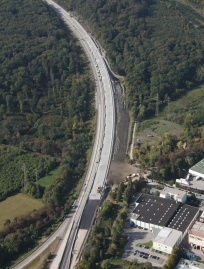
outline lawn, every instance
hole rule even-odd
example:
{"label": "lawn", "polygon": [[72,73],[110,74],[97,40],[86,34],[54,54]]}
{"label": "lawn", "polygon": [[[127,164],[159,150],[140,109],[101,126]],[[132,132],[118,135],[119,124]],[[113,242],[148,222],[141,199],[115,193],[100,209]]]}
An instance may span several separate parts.
{"label": "lawn", "polygon": [[9,219],[12,221],[14,218],[25,214],[30,212],[34,210],[34,209],[38,209],[42,207],[43,205],[43,203],[39,200],[37,200],[27,195],[20,193],[18,194],[8,198],[0,203],[0,229],[3,227],[6,220]]}
{"label": "lawn", "polygon": [[41,186],[46,188],[46,187],[50,186],[56,177],[57,174],[60,168],[60,166],[56,168],[50,172],[49,173],[47,176],[40,178],[38,182]]}

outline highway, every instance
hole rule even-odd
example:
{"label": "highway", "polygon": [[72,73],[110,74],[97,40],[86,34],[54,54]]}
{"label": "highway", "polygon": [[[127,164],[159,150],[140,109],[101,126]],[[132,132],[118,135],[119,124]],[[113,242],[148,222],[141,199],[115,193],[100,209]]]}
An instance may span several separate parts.
{"label": "highway", "polygon": [[[102,194],[97,190],[100,188],[104,188],[106,181],[111,159],[112,157],[115,134],[115,112],[114,97],[112,85],[106,65],[98,47],[89,35],[73,16],[51,0],[45,0],[65,22],[79,40],[90,62],[93,73],[96,83],[96,98],[97,120],[97,125],[96,132],[92,154],[84,184],[75,205],[74,210],[55,233],[36,251],[14,268],[18,269],[22,268],[36,257],[54,241],[56,237],[60,236],[62,238],[62,242],[50,268],[52,269],[65,268],[74,268],[76,263],[78,260],[89,230],[95,210],[100,202]],[[84,210],[89,212],[88,221],[85,226],[85,229],[79,225],[88,219],[83,215]]]}

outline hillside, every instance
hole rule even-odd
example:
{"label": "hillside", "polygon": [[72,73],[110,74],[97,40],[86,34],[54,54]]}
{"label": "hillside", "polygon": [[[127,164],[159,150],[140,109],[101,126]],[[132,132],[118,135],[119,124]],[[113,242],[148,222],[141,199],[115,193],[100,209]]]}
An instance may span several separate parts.
{"label": "hillside", "polygon": [[[69,31],[51,9],[42,2],[14,0],[16,1],[0,1],[1,6],[0,15],[1,24],[0,33],[0,123],[1,127],[0,134],[0,157],[1,161],[0,168],[0,181],[1,185],[0,200],[21,189],[26,181],[35,181],[60,164],[62,160],[71,159],[73,172],[77,166],[78,175],[82,175],[86,159],[85,154],[90,144],[92,136],[88,122],[93,114],[91,107],[93,91],[93,85],[90,79],[90,73],[80,47],[76,45],[76,41]],[[22,169],[26,165],[26,177]],[[78,144],[80,144],[80,151],[77,150]],[[36,179],[35,168],[38,174]],[[82,158],[81,163],[78,161]]]}
{"label": "hillside", "polygon": [[[204,79],[204,27],[203,29],[204,18],[195,13],[196,24],[192,19],[192,14],[185,10],[186,5],[175,1],[143,0],[132,1],[130,0],[117,1],[107,0],[86,1],[78,0],[66,0],[66,8],[76,10],[84,19],[88,24],[107,52],[107,56],[115,72],[125,76],[126,96],[128,108],[133,112],[134,118],[140,120],[153,114],[155,109],[155,97],[158,93],[161,100],[163,100],[168,96],[173,99],[190,90],[195,83],[201,83]],[[57,1],[64,4],[64,1]]]}

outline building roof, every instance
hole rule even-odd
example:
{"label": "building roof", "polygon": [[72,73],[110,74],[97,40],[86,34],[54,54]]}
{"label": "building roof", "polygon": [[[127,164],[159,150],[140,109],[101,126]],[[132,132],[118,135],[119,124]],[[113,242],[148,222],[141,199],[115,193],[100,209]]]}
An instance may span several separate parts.
{"label": "building roof", "polygon": [[167,187],[165,187],[161,192],[160,190],[160,194],[162,194],[166,195],[168,193],[172,195],[173,193],[173,195],[177,195],[178,197],[178,199],[183,199],[183,198],[186,194],[186,192],[181,190],[176,189]]}
{"label": "building roof", "polygon": [[155,236],[154,242],[168,246],[173,248],[178,240],[182,235],[182,232],[166,227],[161,230],[160,231],[156,237]]}
{"label": "building roof", "polygon": [[146,194],[142,194],[136,202],[136,206],[133,211],[131,215],[132,218],[143,222],[150,223],[161,226],[167,226],[167,225],[175,212],[178,209],[181,204],[177,203],[173,200],[163,198],[150,195]]}
{"label": "building roof", "polygon": [[204,269],[204,265],[201,263],[196,262],[198,261],[190,261],[182,258],[182,260],[181,258],[175,269]]}
{"label": "building roof", "polygon": [[200,216],[200,218],[204,218],[204,212],[203,210]]}
{"label": "building roof", "polygon": [[169,227],[180,231],[185,232],[189,225],[192,221],[192,220],[198,212],[199,210],[198,208],[194,207],[184,204],[179,208],[171,221],[168,226]]}
{"label": "building roof", "polygon": [[204,177],[204,159],[202,159],[202,160],[189,169],[189,170],[190,173],[195,172],[199,172],[197,173],[203,174]]}
{"label": "building roof", "polygon": [[191,234],[199,237],[204,238],[204,223],[196,221],[189,232],[189,234]]}

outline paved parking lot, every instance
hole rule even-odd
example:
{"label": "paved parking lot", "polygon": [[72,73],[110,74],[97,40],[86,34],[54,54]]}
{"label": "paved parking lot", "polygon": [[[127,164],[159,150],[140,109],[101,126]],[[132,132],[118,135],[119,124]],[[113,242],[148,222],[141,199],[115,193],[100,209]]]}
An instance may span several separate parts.
{"label": "paved parking lot", "polygon": [[125,230],[125,234],[127,235],[128,241],[127,245],[125,247],[125,251],[123,257],[124,258],[130,260],[138,259],[138,262],[144,263],[147,262],[151,262],[153,266],[160,267],[161,269],[163,265],[168,256],[169,255],[162,255],[164,254],[154,252],[151,248],[145,248],[142,244],[146,243],[152,240],[152,232],[150,232],[150,231],[132,227],[127,227],[129,226],[127,223]]}
{"label": "paved parking lot", "polygon": [[196,177],[192,177],[189,181],[190,182],[190,186],[188,187],[195,188],[200,190],[204,190],[204,180],[201,179],[197,180],[196,181]]}

